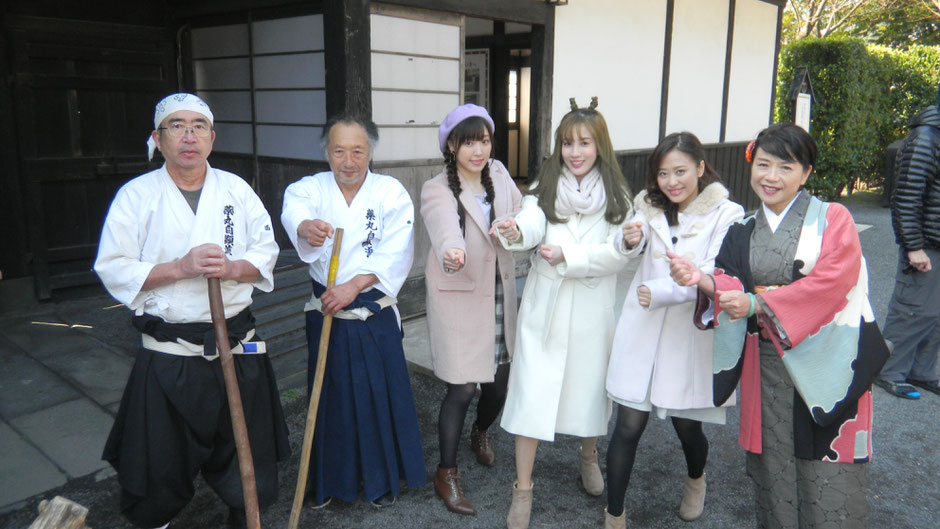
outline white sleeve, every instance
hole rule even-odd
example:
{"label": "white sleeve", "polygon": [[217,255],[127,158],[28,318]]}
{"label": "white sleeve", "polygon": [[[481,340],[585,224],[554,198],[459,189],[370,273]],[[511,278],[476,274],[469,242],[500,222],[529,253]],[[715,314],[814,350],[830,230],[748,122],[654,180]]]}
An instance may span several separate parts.
{"label": "white sleeve", "polygon": [[313,177],[304,177],[303,179],[288,186],[284,193],[284,197],[281,218],[282,225],[302,261],[309,263],[319,260],[323,254],[323,246],[314,247],[298,236],[297,231],[299,224],[305,220],[311,220],[321,218],[323,196],[318,191],[318,187]]}
{"label": "white sleeve", "polygon": [[538,198],[534,195],[526,195],[523,199],[522,204],[522,208],[515,217],[516,223],[521,236],[514,244],[500,234],[499,239],[505,249],[513,251],[522,251],[532,249],[542,241],[545,235],[547,219],[544,213],[538,205]]}
{"label": "white sleeve", "polygon": [[623,269],[630,258],[615,250],[614,242],[617,237],[622,238],[622,224],[616,225],[608,224],[608,228],[604,243],[580,243],[560,244],[565,260],[554,267],[556,271],[565,278],[575,278],[598,277],[616,273]]}
{"label": "white sleeve", "polygon": [[375,250],[358,273],[375,275],[380,283],[376,287],[390,296],[397,296],[410,271],[414,254],[414,207],[411,198],[402,184],[395,179],[388,187],[383,197],[382,227],[381,238],[374,246]]}
{"label": "white sleeve", "polygon": [[[727,200],[720,208],[719,214],[710,237],[705,254],[694,262],[704,274],[712,274],[714,270],[714,262],[720,249],[725,236],[731,225],[743,218],[744,212],[741,206]],[[651,290],[651,299],[648,311],[667,306],[689,302],[696,300],[698,293],[697,287],[678,286],[670,277],[647,280],[644,284]]]}
{"label": "white sleeve", "polygon": [[251,284],[263,292],[270,292],[274,289],[273,272],[279,252],[279,248],[275,240],[273,227],[270,216],[259,197],[247,185],[244,200],[247,213],[246,233],[248,241],[245,253],[240,257],[253,265],[259,272],[259,278]]}
{"label": "white sleeve", "polygon": [[156,263],[145,262],[140,259],[145,234],[141,232],[145,222],[139,215],[147,215],[149,210],[137,194],[122,187],[116,194],[104,223],[94,268],[109,293],[117,300],[134,310],[142,306],[152,292],[140,291]]}

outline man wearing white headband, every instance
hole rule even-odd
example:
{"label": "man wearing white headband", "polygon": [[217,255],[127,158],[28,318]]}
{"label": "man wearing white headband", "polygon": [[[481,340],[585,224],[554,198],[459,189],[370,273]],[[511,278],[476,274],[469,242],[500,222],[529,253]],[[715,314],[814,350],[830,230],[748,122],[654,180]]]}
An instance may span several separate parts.
{"label": "man wearing white headband", "polygon": [[204,101],[192,94],[170,94],[156,105],[149,157],[158,148],[166,162],[162,167],[129,181],[116,194],[104,224],[95,269],[110,294],[134,312],[133,324],[142,334],[142,343],[102,457],[116,468],[122,489],[121,510],[132,523],[143,528],[164,527],[193,498],[195,476],[200,474],[230,508],[229,525],[244,527],[243,499],[235,446],[209,307],[206,278],[220,278],[229,335],[249,433],[260,506],[272,505],[277,495],[277,462],[289,457],[287,433],[272,366],[254,329],[254,318],[249,309],[253,289],[273,290],[273,269],[278,253],[269,214],[249,185],[237,175],[211,167],[207,161],[215,138],[212,113]]}

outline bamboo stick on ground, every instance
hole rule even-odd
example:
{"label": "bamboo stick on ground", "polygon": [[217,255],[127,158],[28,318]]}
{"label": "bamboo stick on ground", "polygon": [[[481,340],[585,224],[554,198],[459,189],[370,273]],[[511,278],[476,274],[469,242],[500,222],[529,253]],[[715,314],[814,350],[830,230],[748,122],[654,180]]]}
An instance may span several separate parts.
{"label": "bamboo stick on ground", "polygon": [[[301,453],[301,459],[294,499],[289,520],[289,529],[297,529],[305,493],[315,426],[325,369],[331,328],[333,316],[324,313],[319,344],[317,362],[314,381],[311,392]],[[327,290],[335,285],[343,233],[343,228],[337,228],[333,236],[334,240],[327,281]]]}

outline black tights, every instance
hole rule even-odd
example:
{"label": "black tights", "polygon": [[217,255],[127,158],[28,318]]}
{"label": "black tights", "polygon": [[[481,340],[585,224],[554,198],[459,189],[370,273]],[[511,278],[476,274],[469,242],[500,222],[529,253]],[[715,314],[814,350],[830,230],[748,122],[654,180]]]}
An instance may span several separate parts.
{"label": "black tights", "polygon": [[[634,463],[638,444],[647,424],[650,413],[619,405],[616,423],[607,451],[608,511],[612,516],[618,516],[623,513],[625,495]],[[696,479],[703,475],[708,453],[708,442],[703,432],[701,422],[689,419],[671,417],[674,428],[679,438],[686,460],[689,478]]]}
{"label": "black tights", "polygon": [[[467,411],[476,391],[476,383],[447,384],[447,393],[442,403],[439,416],[440,468],[456,468],[457,450]],[[510,363],[498,365],[493,382],[480,384],[481,394],[478,403],[476,425],[480,431],[487,430],[497,417],[505,401]]]}

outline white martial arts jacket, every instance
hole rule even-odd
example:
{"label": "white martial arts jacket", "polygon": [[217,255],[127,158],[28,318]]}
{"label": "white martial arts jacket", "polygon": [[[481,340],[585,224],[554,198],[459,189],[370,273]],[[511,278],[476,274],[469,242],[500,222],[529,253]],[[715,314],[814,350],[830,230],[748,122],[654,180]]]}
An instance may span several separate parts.
{"label": "white martial arts jacket", "polygon": [[145,313],[160,317],[171,323],[210,322],[207,280],[202,276],[172,283],[147,291],[140,290],[155,265],[179,260],[192,248],[207,243],[219,244],[230,260],[246,260],[260,271],[259,278],[252,284],[226,280],[221,282],[226,318],[234,316],[250,305],[253,287],[267,292],[273,290],[273,269],[279,252],[269,215],[259,198],[245,181],[235,174],[211,168],[207,162],[207,174],[195,214],[164,167],[135,178],[123,186],[116,194],[105,221],[94,268],[111,295],[139,315]]}
{"label": "white martial arts jacket", "polygon": [[287,187],[284,198],[281,221],[301,259],[310,264],[310,276],[324,287],[327,283],[329,263],[334,239],[327,239],[322,247],[313,247],[297,235],[298,225],[305,220],[319,219],[344,230],[336,283],[341,285],[359,274],[374,274],[379,280],[374,287],[391,297],[396,297],[408,274],[413,260],[414,246],[414,210],[412,200],[403,185],[394,177],[369,172],[351,204],[347,204],[332,172],[328,171],[303,178]]}

